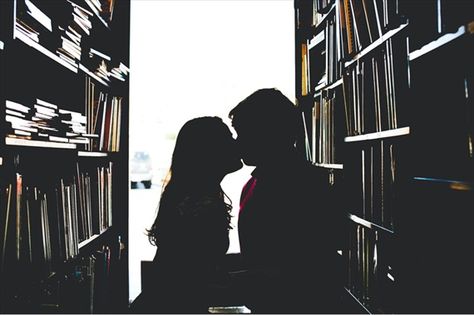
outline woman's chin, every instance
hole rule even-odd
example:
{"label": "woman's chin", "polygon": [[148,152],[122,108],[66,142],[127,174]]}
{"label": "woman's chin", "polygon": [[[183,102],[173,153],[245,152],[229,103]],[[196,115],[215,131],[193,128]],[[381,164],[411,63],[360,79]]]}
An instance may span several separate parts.
{"label": "woman's chin", "polygon": [[232,164],[232,165],[229,169],[227,173],[227,174],[232,173],[239,170],[243,167],[243,164],[241,160],[239,160]]}

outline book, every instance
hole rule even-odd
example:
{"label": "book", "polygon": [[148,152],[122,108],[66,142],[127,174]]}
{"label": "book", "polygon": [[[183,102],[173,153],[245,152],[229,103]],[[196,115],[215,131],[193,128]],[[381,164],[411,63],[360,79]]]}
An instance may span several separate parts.
{"label": "book", "polygon": [[382,36],[382,30],[379,17],[378,18],[378,13],[376,5],[377,5],[376,0],[362,0],[363,9],[366,23],[368,27],[367,28],[369,36],[370,42],[373,42]]}
{"label": "book", "polygon": [[366,47],[371,43],[371,38],[369,28],[364,11],[363,0],[350,0],[351,5],[353,14],[354,14],[353,18],[355,24],[355,28],[357,32],[357,37],[359,38],[362,49]]}

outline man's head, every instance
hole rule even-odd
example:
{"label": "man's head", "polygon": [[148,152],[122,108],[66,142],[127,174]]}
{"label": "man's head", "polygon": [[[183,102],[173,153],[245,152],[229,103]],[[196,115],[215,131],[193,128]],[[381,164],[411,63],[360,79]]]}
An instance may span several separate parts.
{"label": "man's head", "polygon": [[229,116],[232,120],[232,125],[235,129],[237,133],[237,142],[244,161],[248,165],[261,165],[259,163],[271,160],[277,154],[293,150],[296,139],[297,131],[298,117],[296,108],[292,102],[277,89],[260,89],[250,95],[246,98],[230,111]]}

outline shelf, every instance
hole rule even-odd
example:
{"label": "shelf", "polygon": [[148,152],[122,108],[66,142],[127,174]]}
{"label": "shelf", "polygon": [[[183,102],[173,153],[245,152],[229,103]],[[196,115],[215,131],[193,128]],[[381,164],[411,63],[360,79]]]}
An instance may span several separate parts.
{"label": "shelf", "polygon": [[379,225],[366,220],[354,215],[349,213],[348,216],[349,220],[353,221],[353,222],[371,229],[375,229],[387,232],[391,234],[394,234],[394,231],[391,230]]}
{"label": "shelf", "polygon": [[325,37],[325,36],[324,32],[321,32],[319,33],[309,41],[308,48],[308,50],[310,50],[315,47],[319,44],[324,41]]}
{"label": "shelf", "polygon": [[78,244],[78,248],[80,249],[84,247],[99,237],[105,234],[109,229],[105,229],[104,231],[99,234],[95,234],[88,239],[83,241]]}
{"label": "shelf", "polygon": [[82,151],[78,151],[78,156],[83,157],[107,157],[108,155],[108,153],[106,152],[96,152]]}
{"label": "shelf", "polygon": [[370,314],[372,313],[360,302],[358,298],[354,296],[350,290],[345,287],[344,289],[346,290],[346,291],[355,302],[367,313]]}
{"label": "shelf", "polygon": [[44,47],[30,38],[19,31],[15,30],[14,33],[14,38],[17,38],[24,43],[29,46],[37,50],[38,51],[51,59],[61,65],[75,73],[77,73],[78,72],[77,67],[67,62]]}
{"label": "shelf", "polygon": [[346,142],[355,142],[373,140],[391,138],[396,137],[405,136],[410,134],[410,127],[403,127],[401,128],[393,129],[389,130],[366,134],[354,136],[349,136],[344,138],[345,143]]}
{"label": "shelf", "polygon": [[456,32],[446,34],[431,42],[425,45],[419,49],[410,53],[409,56],[409,61],[412,61],[441,47],[445,45],[466,34],[470,34],[474,33],[474,21],[465,26],[461,26]]}
{"label": "shelf", "polygon": [[417,181],[430,183],[442,186],[446,186],[445,187],[453,190],[468,191],[472,191],[473,189],[473,183],[471,182],[457,181],[454,180],[440,179],[435,178],[417,177],[412,178]]}
{"label": "shelf", "polygon": [[378,47],[386,41],[401,31],[405,29],[408,25],[409,24],[403,24],[398,27],[398,28],[391,30],[365,48],[360,52],[354,56],[351,60],[345,63],[345,67],[347,68],[348,67]]}
{"label": "shelf", "polygon": [[343,169],[343,164],[336,164],[320,163],[314,163],[314,165],[319,167],[331,169]]}
{"label": "shelf", "polygon": [[335,88],[343,84],[343,80],[342,78],[330,84],[326,85],[318,85],[315,89],[315,93],[318,93],[319,91],[326,90],[330,90]]}
{"label": "shelf", "polygon": [[315,88],[315,93],[318,94],[321,90],[327,86],[327,77],[325,76],[319,81],[322,82],[318,84]]}
{"label": "shelf", "polygon": [[75,149],[77,148],[76,144],[71,143],[51,142],[50,141],[32,140],[6,137],[5,140],[5,144],[8,145],[16,146],[37,147],[50,148],[71,149]]}

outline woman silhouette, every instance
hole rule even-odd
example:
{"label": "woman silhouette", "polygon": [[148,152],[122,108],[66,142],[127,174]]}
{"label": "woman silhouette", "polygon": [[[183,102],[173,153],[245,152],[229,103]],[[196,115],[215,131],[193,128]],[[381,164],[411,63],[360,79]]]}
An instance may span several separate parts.
{"label": "woman silhouette", "polygon": [[145,293],[148,297],[148,311],[170,313],[206,313],[209,305],[207,292],[211,283],[219,278],[218,267],[220,262],[226,254],[229,244],[228,232],[230,228],[230,206],[220,185],[223,178],[228,174],[241,168],[242,164],[229,129],[219,117],[200,117],[186,122],[178,134],[172,158],[169,179],[163,190],[157,216],[148,234],[151,243],[158,247],[154,260],[154,291]]}

